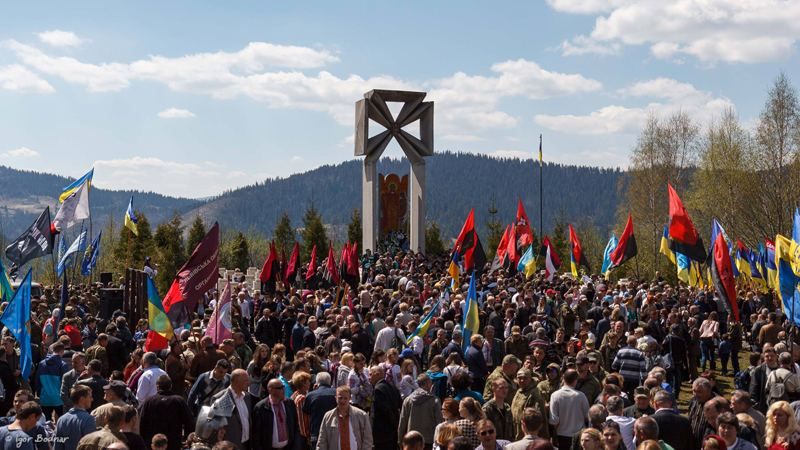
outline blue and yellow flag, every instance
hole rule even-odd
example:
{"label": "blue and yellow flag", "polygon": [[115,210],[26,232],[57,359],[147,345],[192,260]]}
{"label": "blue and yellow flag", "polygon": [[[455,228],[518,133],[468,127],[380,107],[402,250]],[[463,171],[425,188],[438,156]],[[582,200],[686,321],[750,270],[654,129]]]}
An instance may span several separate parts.
{"label": "blue and yellow flag", "polygon": [[81,177],[66,187],[65,187],[59,197],[59,202],[63,202],[83,185],[87,183],[87,187],[90,187],[93,175],[93,167],[91,170]]}
{"label": "blue and yellow flag", "polygon": [[766,283],[765,276],[762,272],[759,255],[753,250],[749,250],[748,254],[750,261],[750,278],[753,284],[753,286],[758,288],[763,293],[766,289]]}
{"label": "blue and yellow flag", "polygon": [[533,245],[530,245],[526,252],[522,256],[517,267],[518,272],[524,272],[526,278],[530,278],[534,274],[536,270],[536,263],[533,250]]}
{"label": "blue and yellow flag", "polygon": [[4,265],[0,257],[0,302],[5,302],[10,301],[14,294],[14,292],[9,279]]}
{"label": "blue and yellow flag", "polygon": [[778,275],[777,278],[778,286],[776,292],[781,300],[784,310],[786,316],[792,318],[795,325],[800,325],[800,291],[797,289],[800,278],[797,273],[800,268],[800,261],[798,261],[798,247],[797,243],[781,235],[777,235],[775,243],[775,260]]}
{"label": "blue and yellow flag", "polygon": [[749,250],[741,241],[737,241],[737,248],[735,262],[735,266],[738,271],[738,276],[735,272],[734,275],[739,277],[742,281],[751,281],[751,275],[752,271],[750,263]]}
{"label": "blue and yellow flag", "polygon": [[29,322],[31,315],[31,276],[32,272],[30,268],[25,277],[0,318],[0,320],[9,330],[18,342],[20,351],[20,362],[21,378],[28,381],[32,367],[32,359],[30,326]]}
{"label": "blue and yellow flag", "polygon": [[603,262],[601,270],[601,273],[607,278],[609,275],[611,267],[611,260],[610,256],[616,247],[618,242],[616,236],[612,234],[604,250],[603,257]]}
{"label": "blue and yellow flag", "polygon": [[475,271],[473,272],[471,277],[466,300],[463,307],[462,332],[462,352],[465,354],[470,345],[470,340],[472,336],[479,333],[479,316],[475,281],[476,277]]}
{"label": "blue and yellow flag", "polygon": [[423,337],[427,335],[429,329],[433,318],[438,310],[442,302],[443,294],[440,298],[432,308],[422,319],[420,323],[412,333],[407,337],[406,342],[406,346],[410,345],[414,337],[419,336]]}
{"label": "blue and yellow flag", "polygon": [[766,240],[765,245],[765,262],[767,277],[768,287],[775,289],[777,289],[778,283],[777,279],[778,275],[777,270],[775,250],[775,243],[769,240]]}
{"label": "blue and yellow flag", "polygon": [[460,286],[460,279],[459,281],[460,269],[458,263],[460,257],[457,250],[454,249],[448,270],[448,272],[452,278],[451,287],[455,288],[456,287]]}
{"label": "blue and yellow flag", "polygon": [[169,341],[173,336],[173,328],[169,319],[165,312],[163,304],[152,278],[147,277],[148,311],[148,318],[150,329]]}
{"label": "blue and yellow flag", "polygon": [[[660,244],[660,252],[667,257],[672,264],[677,265],[677,260],[675,252],[670,248],[669,243],[669,231],[668,225],[665,225],[663,231]],[[680,274],[680,266],[678,270]]]}
{"label": "blue and yellow flag", "polygon": [[130,230],[134,235],[138,236],[138,230],[137,225],[138,221],[135,215],[132,204],[133,197],[131,196],[128,207],[125,214],[124,221],[124,226]]}

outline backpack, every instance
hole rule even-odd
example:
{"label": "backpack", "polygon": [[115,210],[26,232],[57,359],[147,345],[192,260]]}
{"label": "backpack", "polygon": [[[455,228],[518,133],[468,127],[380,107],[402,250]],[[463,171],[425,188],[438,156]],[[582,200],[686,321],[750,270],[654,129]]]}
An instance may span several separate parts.
{"label": "backpack", "polygon": [[395,326],[394,331],[394,335],[390,343],[390,348],[394,348],[398,350],[398,352],[402,352],[402,351],[405,346],[405,342],[401,339],[400,338],[397,331],[397,329]]}
{"label": "backpack", "polygon": [[789,398],[784,384],[786,380],[794,375],[794,374],[790,372],[782,377],[778,376],[777,369],[769,375],[767,381],[768,399],[767,403],[771,404],[776,401],[785,400]]}
{"label": "backpack", "polygon": [[734,376],[734,385],[737,390],[743,390],[748,391],[750,386],[751,378],[751,369],[746,369],[743,371],[737,372]]}

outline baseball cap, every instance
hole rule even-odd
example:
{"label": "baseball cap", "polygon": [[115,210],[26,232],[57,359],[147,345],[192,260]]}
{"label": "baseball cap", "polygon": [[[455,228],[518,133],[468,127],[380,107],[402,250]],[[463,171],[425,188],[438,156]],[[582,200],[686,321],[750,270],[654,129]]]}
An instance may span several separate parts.
{"label": "baseball cap", "polygon": [[102,388],[105,390],[112,390],[119,397],[124,397],[127,387],[124,382],[118,380],[114,380],[109,383]]}
{"label": "baseball cap", "polygon": [[634,398],[636,398],[642,396],[650,398],[649,397],[649,391],[646,387],[642,386],[641,386],[634,388]]}
{"label": "baseball cap", "polygon": [[512,354],[507,354],[509,355],[505,355],[502,361],[502,365],[508,364],[515,363],[513,364],[521,365],[521,361],[516,356]]}

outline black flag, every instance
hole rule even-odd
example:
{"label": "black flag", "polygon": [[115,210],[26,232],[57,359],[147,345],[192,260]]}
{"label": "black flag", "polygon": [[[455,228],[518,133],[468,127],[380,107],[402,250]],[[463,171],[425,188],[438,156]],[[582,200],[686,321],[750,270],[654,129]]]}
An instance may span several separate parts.
{"label": "black flag", "polygon": [[46,255],[52,254],[53,250],[54,235],[51,228],[51,221],[49,205],[32,225],[10,245],[5,250],[6,257],[18,268],[33,259]]}

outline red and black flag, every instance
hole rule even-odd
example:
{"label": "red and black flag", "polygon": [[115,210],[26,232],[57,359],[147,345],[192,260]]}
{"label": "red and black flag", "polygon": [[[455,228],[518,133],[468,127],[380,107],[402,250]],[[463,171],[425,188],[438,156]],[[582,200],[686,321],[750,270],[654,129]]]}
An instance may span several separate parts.
{"label": "red and black flag", "polygon": [[521,199],[518,199],[515,227],[517,253],[519,254],[525,251],[533,242],[533,235],[531,227]]}
{"label": "red and black flag", "polygon": [[707,257],[703,242],[695,228],[677,193],[672,186],[668,183],[669,201],[669,210],[670,222],[669,227],[670,249],[674,251],[685,255],[691,259],[700,262],[706,261]]}
{"label": "red and black flag", "polygon": [[306,288],[315,289],[315,283],[317,267],[317,247],[314,243],[310,257],[305,276]]}
{"label": "red and black flag", "polygon": [[624,230],[615,249],[610,255],[611,267],[617,267],[623,264],[623,263],[636,256],[638,251],[633,226],[632,216],[629,214]]}
{"label": "red and black flag", "polygon": [[340,281],[340,276],[338,268],[336,263],[332,241],[329,246],[329,250],[326,264],[325,269],[325,279],[334,285],[339,285]]}
{"label": "red and black flag", "polygon": [[506,227],[496,250],[496,253],[491,265],[490,272],[492,272],[504,266],[504,261],[505,255],[508,245],[508,236],[510,233],[511,225]]}
{"label": "red and black flag", "polygon": [[350,247],[350,243],[346,242],[342,249],[340,254],[340,258],[338,267],[339,273],[342,279],[346,276],[349,258]]}
{"label": "red and black flag", "polygon": [[276,281],[281,278],[280,263],[278,257],[276,248],[273,240],[270,244],[269,253],[263,265],[259,278],[262,284],[262,288],[265,292],[274,293],[276,289]]}
{"label": "red and black flag", "polygon": [[486,263],[486,256],[474,226],[474,209],[472,209],[469,214],[459,234],[454,247],[455,255],[463,256],[464,262],[463,267],[465,273],[470,273],[474,270],[481,271]]}
{"label": "red and black flag", "polygon": [[580,266],[584,266],[590,272],[590,268],[588,262],[584,253],[583,252],[581,243],[573,227],[570,223],[569,226],[570,250],[571,268],[572,275],[578,278],[578,270]]}
{"label": "red and black flag", "polygon": [[284,276],[284,282],[288,287],[294,284],[297,274],[297,270],[300,265],[299,254],[299,243],[295,242],[293,249],[288,262],[285,269]]}
{"label": "red and black flag", "polygon": [[547,266],[547,260],[549,257],[549,260],[552,265],[554,270],[558,270],[561,266],[561,262],[557,252],[555,248],[550,240],[548,236],[544,236],[542,242],[539,255],[544,258]]}
{"label": "red and black flag", "polygon": [[516,226],[512,226],[509,233],[507,247],[505,255],[504,267],[510,270],[512,273],[516,271],[516,267],[519,260],[519,254],[517,244],[519,240],[518,238],[517,231],[518,228]]}
{"label": "red and black flag", "polygon": [[358,252],[358,243],[352,243],[349,250],[346,267],[346,271],[342,275],[346,283],[351,287],[354,292],[357,289],[359,280],[359,268],[360,264]]}
{"label": "red and black flag", "polygon": [[738,309],[735,283],[732,264],[727,244],[722,233],[718,233],[713,248],[711,266],[712,281],[715,287],[717,293],[723,301],[729,315],[734,318],[735,322],[740,322],[739,310]]}

